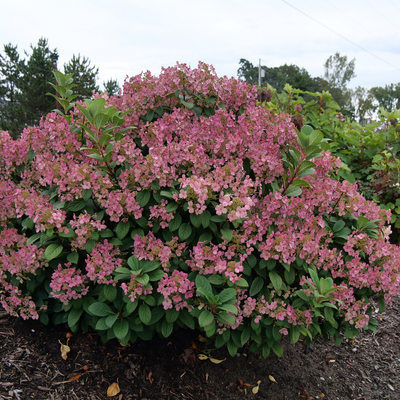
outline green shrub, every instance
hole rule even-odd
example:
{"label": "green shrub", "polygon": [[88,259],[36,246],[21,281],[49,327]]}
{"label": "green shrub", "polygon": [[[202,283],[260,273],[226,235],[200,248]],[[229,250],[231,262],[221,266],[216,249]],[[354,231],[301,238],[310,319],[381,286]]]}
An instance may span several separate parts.
{"label": "green shrub", "polygon": [[389,243],[387,223],[391,215],[359,194],[354,184],[336,179],[341,161],[327,152],[329,146],[320,131],[309,126],[296,131],[288,114],[271,111],[256,104],[257,94],[254,87],[234,79],[218,78],[211,67],[201,63],[195,70],[179,65],[163,70],[158,78],[148,73],[127,80],[121,97],[96,96],[90,100],[73,104],[72,77],[57,73],[57,89],[64,112],[48,114],[39,127],[26,128],[20,139],[13,141],[5,131],[0,134],[0,227],[1,304],[11,314],[57,324],[65,323],[74,331],[91,327],[98,331],[104,341],[117,338],[123,345],[138,338],[151,339],[155,333],[168,337],[175,328],[201,329],[219,347],[226,345],[231,355],[250,340],[252,351],[261,350],[265,357],[272,351],[282,355],[281,337],[288,334],[293,344],[302,337],[308,344],[319,335],[341,341],[343,330],[347,338],[357,335],[360,329],[375,329],[376,321],[371,316],[370,298],[377,295],[381,307],[397,293],[399,284],[400,248]]}

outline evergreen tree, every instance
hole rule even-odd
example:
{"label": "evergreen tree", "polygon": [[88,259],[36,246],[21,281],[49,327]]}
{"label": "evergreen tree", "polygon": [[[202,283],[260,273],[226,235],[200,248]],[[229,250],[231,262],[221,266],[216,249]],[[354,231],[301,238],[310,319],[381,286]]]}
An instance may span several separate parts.
{"label": "evergreen tree", "polygon": [[29,57],[20,64],[21,76],[18,82],[19,91],[16,96],[17,100],[21,107],[23,114],[23,126],[37,125],[41,117],[54,109],[54,101],[51,97],[45,95],[49,90],[48,82],[54,81],[54,74],[53,76],[54,65],[53,57],[57,54],[57,49],[52,52],[49,50],[47,38],[40,38],[36,47],[31,46],[32,54],[25,53]]}
{"label": "evergreen tree", "polygon": [[18,84],[20,77],[20,63],[19,54],[17,50],[17,46],[13,46],[10,44],[4,46],[4,55],[0,55],[0,130],[8,131],[12,136],[16,137],[20,131],[22,114],[20,105],[17,100]]}
{"label": "evergreen tree", "polygon": [[117,80],[110,79],[106,82],[103,82],[103,85],[105,89],[105,92],[110,96],[116,95],[118,93],[119,87]]}
{"label": "evergreen tree", "polygon": [[81,58],[79,53],[77,58],[74,54],[70,61],[66,64],[64,64],[64,73],[67,74],[73,73],[74,84],[78,85],[74,89],[75,94],[76,93],[82,96],[77,98],[77,100],[81,100],[84,98],[90,98],[94,92],[98,92],[99,88],[96,83],[97,78],[99,71],[95,66],[91,67],[89,59],[84,57]]}

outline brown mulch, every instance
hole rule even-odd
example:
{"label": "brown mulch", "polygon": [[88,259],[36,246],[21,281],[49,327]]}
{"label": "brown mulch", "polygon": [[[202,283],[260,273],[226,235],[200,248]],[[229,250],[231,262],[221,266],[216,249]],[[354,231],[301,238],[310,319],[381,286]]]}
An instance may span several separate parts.
{"label": "brown mulch", "polygon": [[[208,351],[198,332],[181,330],[173,333],[169,339],[156,338],[150,342],[139,341],[124,348],[115,340],[104,345],[94,332],[73,334],[68,343],[71,350],[66,361],[61,356],[60,343],[66,344],[68,330],[63,327],[46,327],[35,321],[26,321],[6,316],[0,318],[0,399],[86,400],[113,399],[172,399],[258,399],[289,400],[296,399],[353,400],[400,399],[400,298],[396,298],[392,306],[378,318],[380,322],[377,334],[365,331],[359,339],[343,341],[340,347],[319,340],[307,351],[301,342],[293,346],[288,341],[283,341],[284,351],[283,357],[279,358],[273,353],[266,361],[258,354],[248,353],[246,348],[232,358],[225,349],[212,350],[209,355],[218,360],[225,360],[217,364],[208,359],[200,360],[197,355]],[[118,383],[121,392],[112,397],[107,397],[107,388]]]}

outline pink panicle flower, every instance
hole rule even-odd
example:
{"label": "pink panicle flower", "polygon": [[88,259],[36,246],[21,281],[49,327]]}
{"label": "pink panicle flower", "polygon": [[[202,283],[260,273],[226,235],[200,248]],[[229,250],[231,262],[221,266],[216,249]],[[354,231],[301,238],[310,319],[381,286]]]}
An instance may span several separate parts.
{"label": "pink panicle flower", "polygon": [[183,308],[188,307],[187,299],[192,298],[194,293],[194,283],[187,279],[188,274],[181,271],[174,270],[170,277],[166,272],[163,277],[160,281],[157,290],[160,293],[164,296],[163,306],[165,310],[170,309],[174,307],[178,311]]}
{"label": "pink panicle flower", "polygon": [[130,281],[127,283],[123,282],[120,286],[124,292],[125,296],[126,294],[130,298],[131,302],[135,302],[136,299],[141,296],[151,294],[153,289],[150,285],[145,285],[141,283],[136,280],[136,275],[132,274],[131,277]]}
{"label": "pink panicle flower", "polygon": [[114,247],[112,243],[109,243],[106,238],[103,243],[97,243],[90,254],[87,255],[86,264],[86,268],[87,276],[91,281],[95,281],[99,284],[111,285],[115,286],[116,284],[113,280],[112,273],[122,265],[122,259],[118,257],[120,253],[119,249]]}
{"label": "pink panicle flower", "polygon": [[67,263],[63,268],[60,263],[57,270],[52,274],[50,286],[52,290],[51,294],[54,298],[59,299],[62,303],[67,305],[70,300],[74,300],[82,297],[86,295],[89,289],[85,284],[87,277],[82,274],[81,270],[75,267],[71,267],[71,263]]}

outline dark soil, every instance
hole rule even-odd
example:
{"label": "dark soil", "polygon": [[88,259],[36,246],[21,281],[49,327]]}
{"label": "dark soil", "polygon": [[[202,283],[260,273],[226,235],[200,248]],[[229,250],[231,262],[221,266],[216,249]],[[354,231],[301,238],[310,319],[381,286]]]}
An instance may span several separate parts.
{"label": "dark soil", "polygon": [[400,298],[396,298],[392,306],[379,317],[380,325],[376,334],[365,331],[359,339],[345,341],[339,348],[332,343],[317,342],[307,351],[301,342],[294,345],[284,341],[284,355],[279,359],[274,353],[266,360],[259,355],[243,351],[232,358],[225,349],[213,350],[210,354],[214,359],[225,360],[218,364],[197,357],[205,351],[205,345],[194,331],[177,331],[167,339],[156,338],[150,342],[139,341],[129,347],[123,347],[115,340],[104,345],[95,333],[76,333],[69,340],[70,351],[66,360],[61,357],[60,342],[66,344],[68,331],[60,327],[46,327],[35,321],[24,321],[9,317],[0,318],[0,399],[51,399],[55,400],[78,399],[98,400],[109,398],[106,391],[114,382],[119,384],[120,392],[111,398],[120,400],[135,399],[241,399],[245,398],[278,400],[307,399],[349,399],[353,400],[400,399]]}

